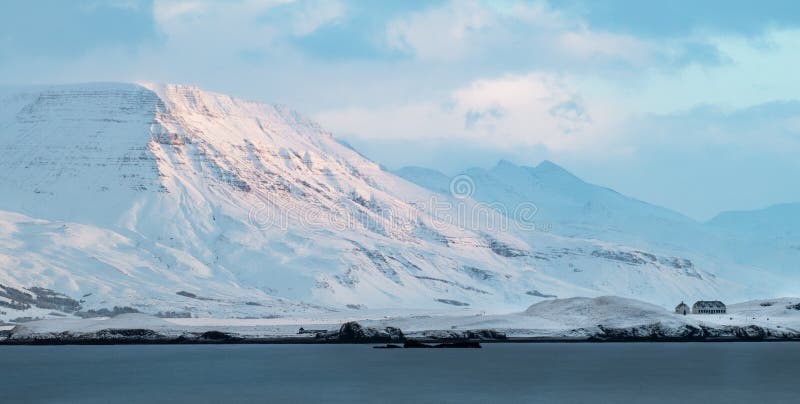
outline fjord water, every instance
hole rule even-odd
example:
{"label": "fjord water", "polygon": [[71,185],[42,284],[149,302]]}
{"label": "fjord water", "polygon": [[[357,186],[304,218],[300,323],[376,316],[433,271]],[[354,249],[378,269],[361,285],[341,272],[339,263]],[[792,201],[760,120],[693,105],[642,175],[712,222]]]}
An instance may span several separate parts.
{"label": "fjord water", "polygon": [[486,344],[483,349],[403,349],[379,350],[367,345],[61,346],[0,346],[0,402],[158,403],[163,402],[284,402],[344,403],[361,402],[450,402],[609,403],[633,402],[642,403],[794,403],[800,393],[797,377],[800,366],[800,343],[606,343],[600,344],[546,343],[540,344]]}

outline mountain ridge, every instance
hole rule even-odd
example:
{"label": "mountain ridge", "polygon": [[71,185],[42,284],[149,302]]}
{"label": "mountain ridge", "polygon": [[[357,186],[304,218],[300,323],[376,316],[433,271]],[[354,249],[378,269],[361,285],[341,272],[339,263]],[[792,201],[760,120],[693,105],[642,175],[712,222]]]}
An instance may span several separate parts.
{"label": "mountain ridge", "polygon": [[[565,169],[550,161],[544,161],[535,167],[521,166],[502,160],[489,169],[470,168],[463,171],[474,183],[474,197],[479,201],[491,204],[499,202],[508,206],[513,206],[530,200],[540,208],[537,217],[544,221],[554,223],[556,233],[567,236],[606,237],[610,235],[581,233],[587,225],[612,229],[619,226],[618,233],[613,240],[626,243],[643,241],[629,235],[646,235],[649,229],[642,226],[641,222],[652,217],[667,222],[686,227],[697,227],[699,223],[677,212],[624,195],[612,189],[586,182]],[[445,176],[428,172],[428,176],[438,178],[435,183],[418,175],[406,178],[439,193],[448,188],[443,185]],[[400,176],[408,175],[408,170],[398,170]],[[678,242],[680,237],[676,234],[671,242]],[[628,218],[639,215],[638,222]]]}
{"label": "mountain ridge", "polygon": [[[780,204],[757,210],[722,213],[708,222],[698,221],[678,212],[622,194],[610,188],[586,182],[552,161],[546,160],[534,167],[517,165],[505,159],[488,169],[476,167],[463,170],[473,183],[475,198],[484,203],[512,206],[529,200],[541,208],[537,220],[552,221],[554,232],[569,237],[596,238],[640,247],[673,252],[691,250],[713,256],[727,257],[731,263],[764,270],[771,269],[775,274],[791,275],[796,262],[800,261],[800,241],[795,229],[800,228],[800,203]],[[395,173],[435,192],[450,192],[444,184],[453,179],[435,170],[401,168]]]}

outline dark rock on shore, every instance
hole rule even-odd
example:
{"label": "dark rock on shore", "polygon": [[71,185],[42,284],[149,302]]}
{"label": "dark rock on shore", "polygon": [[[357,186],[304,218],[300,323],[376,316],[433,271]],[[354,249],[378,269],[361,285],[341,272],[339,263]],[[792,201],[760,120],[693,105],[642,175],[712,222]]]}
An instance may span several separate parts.
{"label": "dark rock on shore", "polygon": [[433,348],[481,348],[480,342],[474,341],[463,341],[461,342],[443,343],[434,345]]}
{"label": "dark rock on shore", "polygon": [[105,329],[94,332],[73,332],[67,331],[28,335],[19,335],[9,331],[6,339],[0,338],[0,342],[16,344],[30,344],[34,345],[49,344],[74,344],[78,345],[87,344],[183,344],[187,343],[192,344],[222,344],[248,342],[245,338],[236,335],[214,330],[198,333],[189,333],[179,336],[165,335],[149,329],[135,329]]}
{"label": "dark rock on shore", "polygon": [[430,348],[434,347],[432,345],[423,343],[417,340],[416,340],[408,339],[410,340],[406,340],[403,346],[405,348]]}
{"label": "dark rock on shore", "polygon": [[93,334],[92,337],[100,339],[127,338],[137,338],[152,339],[163,338],[162,335],[152,330],[146,329],[104,329]]}
{"label": "dark rock on shore", "polygon": [[467,330],[463,331],[447,330],[439,330],[427,331],[423,333],[424,339],[447,341],[460,341],[469,340],[492,341],[502,341],[507,340],[506,334],[492,329],[481,329],[477,330]]}
{"label": "dark rock on shore", "polygon": [[666,329],[659,323],[655,323],[636,327],[624,328],[614,328],[597,325],[600,331],[589,339],[598,340],[656,340],[679,339],[701,339],[705,337],[707,333],[703,329],[689,325],[685,325],[675,329]]}
{"label": "dark rock on shore", "polygon": [[467,339],[488,340],[506,340],[507,338],[506,333],[499,332],[493,329],[482,329],[480,330],[470,330],[463,332]]}
{"label": "dark rock on shore", "polygon": [[331,342],[348,343],[399,342],[405,341],[405,337],[400,329],[393,327],[387,327],[382,330],[363,326],[357,322],[347,322],[342,325],[338,332],[334,332],[319,336]]}
{"label": "dark rock on shore", "polygon": [[324,329],[306,329],[302,327],[300,327],[297,334],[310,334],[319,335],[327,333],[328,331]]}
{"label": "dark rock on shore", "polygon": [[218,331],[213,330],[209,331],[203,333],[199,335],[198,339],[203,341],[220,342],[232,342],[237,341],[242,339],[230,334]]}
{"label": "dark rock on shore", "polygon": [[480,342],[475,341],[464,341],[452,342],[436,344],[426,344],[416,340],[407,340],[404,344],[403,348],[470,348],[481,348]]}
{"label": "dark rock on shore", "polygon": [[787,340],[800,338],[800,334],[789,331],[777,331],[754,325],[740,326],[721,326],[711,327],[704,325],[697,327],[690,325],[685,325],[675,328],[666,328],[660,322],[636,327],[620,328],[613,328],[598,326],[600,331],[588,339],[592,341],[697,341],[720,340],[747,340],[751,341],[772,340]]}
{"label": "dark rock on shore", "polygon": [[0,339],[3,342],[15,344],[30,344],[34,345],[45,344],[126,344],[149,343],[162,343],[169,340],[170,338],[152,330],[146,329],[103,329],[95,332],[73,332],[67,331],[28,335],[15,334],[13,330],[9,330],[6,340]]}

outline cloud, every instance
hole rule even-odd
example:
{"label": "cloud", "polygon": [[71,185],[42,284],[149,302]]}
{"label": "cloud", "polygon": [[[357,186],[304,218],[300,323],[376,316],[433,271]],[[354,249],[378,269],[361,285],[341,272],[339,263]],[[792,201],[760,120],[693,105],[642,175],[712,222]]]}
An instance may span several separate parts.
{"label": "cloud", "polygon": [[657,65],[665,69],[693,63],[718,63],[725,59],[713,45],[696,39],[678,38],[641,38],[626,32],[618,32],[598,29],[582,16],[569,9],[556,9],[544,1],[514,2],[504,8],[503,3],[483,1],[453,1],[435,7],[431,7],[396,18],[388,22],[385,35],[388,48],[411,56],[421,61],[440,62],[502,60],[511,66],[520,65],[564,69],[574,71],[584,69],[589,62],[596,68],[606,66],[617,69],[624,65],[633,70]]}
{"label": "cloud", "polygon": [[317,0],[305,2],[294,14],[292,18],[292,27],[293,33],[297,36],[305,36],[313,33],[322,27],[339,22],[345,14],[345,6],[341,1],[333,0]]}
{"label": "cloud", "polygon": [[510,75],[494,78],[476,80],[451,92],[447,97],[437,101],[424,101],[393,106],[381,106],[373,108],[356,107],[324,111],[315,116],[319,121],[334,132],[352,138],[381,140],[446,138],[454,142],[471,142],[499,149],[540,146],[553,151],[582,149],[603,141],[599,136],[609,133],[618,113],[608,105],[595,104],[584,99],[563,77],[537,73],[523,75]]}
{"label": "cloud", "polygon": [[466,53],[479,49],[481,47],[475,42],[480,42],[481,38],[490,27],[495,24],[495,16],[488,10],[475,1],[463,1],[459,3],[449,3],[443,7],[436,7],[420,12],[416,12],[389,22],[386,29],[387,44],[392,49],[412,53],[418,58],[432,60],[444,60],[461,58]]}
{"label": "cloud", "polygon": [[538,74],[530,74],[522,76],[510,76],[493,79],[478,80],[465,87],[454,92],[452,114],[471,118],[471,124],[463,128],[479,140],[490,141],[510,146],[514,144],[527,146],[540,144],[550,149],[572,148],[592,134],[592,119],[583,99],[562,80],[556,77]]}
{"label": "cloud", "polygon": [[337,23],[345,13],[345,5],[338,0],[243,0],[224,2],[205,0],[156,0],[154,7],[154,17],[160,28],[171,38],[192,33],[202,36],[214,36],[227,39],[237,39],[229,45],[240,45],[246,37],[250,37],[248,44],[261,41],[268,44],[267,38],[293,36],[306,36],[327,25]]}
{"label": "cloud", "polygon": [[210,3],[194,0],[196,1],[156,1],[154,5],[154,18],[162,25],[168,24],[179,18],[186,16],[199,14],[206,11]]}
{"label": "cloud", "polygon": [[654,52],[650,45],[634,37],[603,32],[595,32],[584,29],[574,31],[566,31],[557,36],[552,46],[562,50],[564,54],[568,55],[577,60],[589,60],[595,58],[605,58],[621,60],[634,66],[644,66],[652,56]]}
{"label": "cloud", "polygon": [[242,0],[221,2],[209,0],[156,0],[153,10],[156,24],[163,40],[160,44],[142,50],[146,56],[137,58],[140,63],[147,58],[152,67],[138,67],[139,79],[202,83],[235,82],[242,86],[245,80],[262,81],[265,69],[273,73],[278,70],[292,71],[291,65],[299,62],[299,53],[292,45],[292,40],[310,35],[322,28],[339,23],[347,10],[341,1],[297,0]]}

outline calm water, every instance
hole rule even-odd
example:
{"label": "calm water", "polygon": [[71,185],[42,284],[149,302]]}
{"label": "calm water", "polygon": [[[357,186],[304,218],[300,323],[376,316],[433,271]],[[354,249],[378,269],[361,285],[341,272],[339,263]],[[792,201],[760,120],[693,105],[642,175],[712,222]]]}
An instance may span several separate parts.
{"label": "calm water", "polygon": [[376,402],[416,402],[641,403],[796,403],[800,398],[800,343],[654,343],[605,344],[488,344],[480,350],[377,350],[365,345],[299,345],[123,346],[0,347],[0,403],[29,402],[225,402],[325,403]]}

